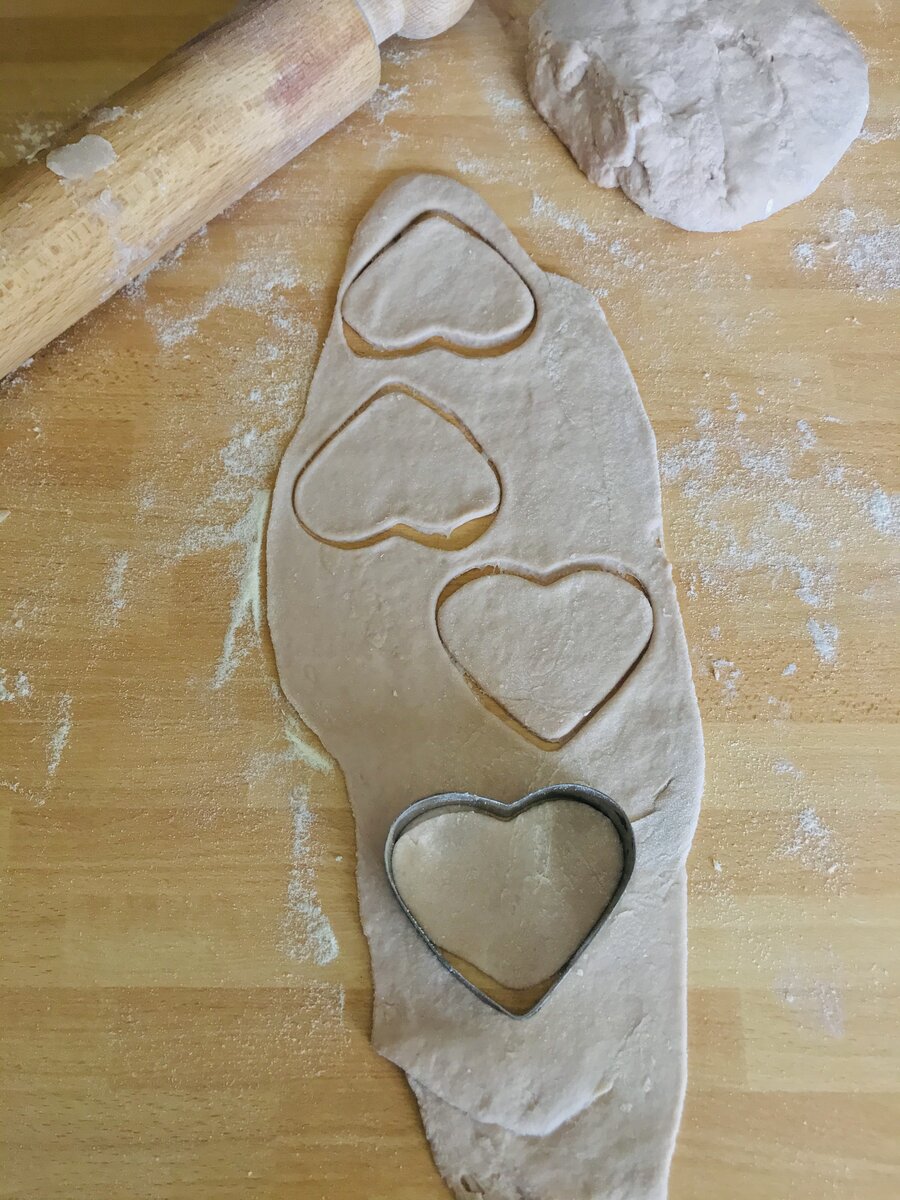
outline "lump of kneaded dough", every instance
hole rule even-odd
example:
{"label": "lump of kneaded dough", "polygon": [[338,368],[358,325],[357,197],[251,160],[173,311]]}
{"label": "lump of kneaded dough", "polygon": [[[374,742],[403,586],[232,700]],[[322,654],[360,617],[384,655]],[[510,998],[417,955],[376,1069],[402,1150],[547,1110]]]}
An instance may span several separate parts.
{"label": "lump of kneaded dough", "polygon": [[531,20],[528,71],[530,95],[540,114],[563,141],[589,179],[602,187],[619,187],[646,212],[690,231],[737,230],[809,195],[829,173],[861,129],[868,105],[867,67],[857,43],[813,0],[545,0]]}

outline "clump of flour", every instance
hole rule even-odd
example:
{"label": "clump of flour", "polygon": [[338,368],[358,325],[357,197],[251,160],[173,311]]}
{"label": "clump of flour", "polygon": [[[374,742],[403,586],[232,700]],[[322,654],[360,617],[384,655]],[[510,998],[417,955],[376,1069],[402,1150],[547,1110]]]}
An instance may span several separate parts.
{"label": "clump of flour", "polygon": [[29,698],[32,690],[28,676],[22,671],[8,674],[7,670],[0,669],[0,703],[8,703]]}

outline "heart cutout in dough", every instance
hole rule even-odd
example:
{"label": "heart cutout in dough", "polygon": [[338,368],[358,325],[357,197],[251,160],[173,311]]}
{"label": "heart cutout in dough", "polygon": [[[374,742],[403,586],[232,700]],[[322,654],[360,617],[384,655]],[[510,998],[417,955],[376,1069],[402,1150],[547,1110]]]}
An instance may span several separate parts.
{"label": "heart cutout in dough", "polygon": [[570,564],[546,575],[497,566],[477,568],[451,581],[443,590],[436,605],[436,628],[447,652],[481,702],[525,738],[547,750],[561,749],[597,712],[629,677],[648,648],[653,628],[653,611],[646,592],[633,576],[599,563]]}
{"label": "heart cutout in dough", "polygon": [[375,394],[320,446],[301,470],[294,487],[294,511],[302,527],[317,540],[342,549],[357,549],[397,536],[439,549],[459,549],[472,543],[490,526],[502,502],[499,472],[470,431],[459,420],[412,390],[393,385]]}
{"label": "heart cutout in dough", "polygon": [[560,785],[543,788],[510,805],[469,793],[443,793],[412,804],[393,823],[386,842],[385,863],[390,884],[405,914],[444,967],[484,1002],[508,1016],[523,1017],[537,1011],[613,911],[633,872],[635,855],[634,835],[627,816],[607,795],[581,785]]}
{"label": "heart cutout in dough", "polygon": [[516,270],[488,242],[441,215],[430,214],[408,227],[362,271],[347,289],[341,306],[344,323],[363,340],[362,354],[412,354],[435,344],[463,353],[493,353],[514,347],[532,324],[536,310],[533,294]]}

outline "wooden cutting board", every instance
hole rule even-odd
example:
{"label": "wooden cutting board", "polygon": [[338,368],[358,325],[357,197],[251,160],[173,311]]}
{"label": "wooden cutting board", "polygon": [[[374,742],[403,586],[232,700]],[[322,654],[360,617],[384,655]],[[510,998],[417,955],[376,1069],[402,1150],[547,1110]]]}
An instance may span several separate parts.
{"label": "wooden cutting board", "polygon": [[[837,0],[830,6],[867,47],[874,96],[866,134],[812,199],[734,236],[691,236],[645,217],[620,194],[591,187],[527,104],[522,65],[524,3],[481,1],[456,30],[429,44],[391,43],[377,99],[6,383],[0,394],[0,701],[0,1196],[24,1200],[367,1197],[371,1200],[437,1200],[444,1195],[403,1077],[369,1047],[370,975],[355,905],[353,829],[338,770],[278,699],[265,626],[259,626],[258,541],[278,457],[300,415],[353,229],[382,188],[400,173],[424,168],[458,176],[488,199],[537,261],[594,289],[632,366],[660,444],[667,529],[705,723],[709,766],[705,804],[690,863],[690,1088],[671,1186],[672,1200],[728,1194],[733,1200],[893,1200],[898,1188],[897,923],[896,609],[897,517],[887,494],[897,484],[898,242],[896,187],[900,10],[887,3]],[[228,10],[230,0],[5,0],[0,18],[0,149],[7,161],[37,149],[50,131]]]}

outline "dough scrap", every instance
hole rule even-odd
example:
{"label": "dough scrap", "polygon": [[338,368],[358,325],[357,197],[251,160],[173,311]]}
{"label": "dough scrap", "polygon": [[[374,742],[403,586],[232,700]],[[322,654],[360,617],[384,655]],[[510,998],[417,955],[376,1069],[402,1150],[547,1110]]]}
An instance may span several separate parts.
{"label": "dough scrap", "polygon": [[[594,298],[581,287],[537,268],[495,214],[470,189],[444,177],[421,175],[399,179],[383,194],[357,230],[304,415],[278,471],[267,538],[268,614],[281,684],[293,705],[341,765],[356,823],[360,913],[370,948],[374,980],[373,1043],[435,1099],[423,1107],[438,1162],[451,1182],[468,1159],[491,1167],[490,1200],[520,1193],[543,1200],[565,1200],[552,1181],[566,1178],[570,1194],[606,1197],[605,1180],[666,1178],[685,1081],[685,862],[697,817],[703,774],[702,735],[670,567],[662,548],[661,505],[653,435],[625,360]],[[636,842],[636,869],[616,909],[541,1010],[519,1022],[493,1011],[444,970],[407,920],[389,887],[382,859],[391,822],[414,799],[444,791],[467,791],[510,802],[543,785],[566,781],[592,784],[618,801],[632,821]],[[653,637],[632,676],[563,747],[551,751],[525,739],[484,707],[446,652],[435,619],[437,600],[454,579],[492,564],[507,564],[541,577],[585,561],[624,564],[647,592],[654,614]],[[353,551],[321,544],[301,527],[291,502],[297,477],[318,446],[375,392],[399,384],[455,412],[497,467],[502,484],[502,508],[481,537],[462,549],[435,549],[399,537]],[[495,248],[525,282],[537,305],[533,329],[504,355],[474,357],[438,347],[391,360],[360,356],[346,340],[342,305],[347,288],[413,221],[435,211],[448,213]],[[369,447],[373,458],[388,463],[392,445],[384,437]],[[400,282],[428,275],[421,262]]]}
{"label": "dough scrap", "polygon": [[867,67],[857,43],[813,0],[546,0],[531,19],[528,59],[529,88],[533,103],[591,181],[603,187],[619,187],[646,212],[690,231],[735,231],[810,195],[830,172],[861,130],[868,106]]}
{"label": "dough scrap", "polygon": [[525,989],[551,978],[576,951],[609,903],[623,871],[623,850],[617,831],[609,818],[579,802],[561,799],[533,807],[509,822],[473,810],[440,814],[416,824],[399,837],[393,852],[393,876],[405,903],[434,942],[444,950],[459,956],[509,988]]}
{"label": "dough scrap", "polygon": [[492,246],[441,216],[428,215],[403,232],[348,287],[343,302],[343,318],[368,343],[385,351],[408,350],[437,338],[463,348],[485,350],[501,346],[522,334],[534,318],[534,299],[522,279]]}
{"label": "dough scrap", "polygon": [[[500,480],[485,456],[451,419],[405,391],[391,390],[374,397],[316,452],[298,478],[293,499],[297,516],[314,536],[339,545],[351,546],[392,535],[407,536],[411,532],[445,538],[465,525],[497,512],[500,502]],[[387,445],[387,456],[372,455],[371,445]]]}
{"label": "dough scrap", "polygon": [[[681,1004],[672,1015],[673,1046],[658,1057],[642,1060],[646,1074],[633,1080],[614,1072],[582,1111],[543,1138],[517,1134],[497,1124],[479,1122],[441,1099],[411,1076],[433,1157],[456,1200],[617,1200],[666,1200],[668,1173],[681,1113],[680,1101],[672,1111],[672,1098],[677,1096],[683,1063],[673,1049],[686,1038],[685,1011]],[[682,994],[687,985],[684,974],[673,974],[676,958],[666,951],[667,939],[677,943],[684,935],[686,889],[683,870],[662,897],[653,919],[658,920],[647,943],[651,956],[650,969],[660,971],[655,985],[661,993]],[[626,1055],[640,1056],[641,1027],[633,1029],[624,1048]]]}
{"label": "dough scrap", "polygon": [[81,180],[89,178],[98,172],[107,169],[117,161],[117,155],[112,145],[103,137],[88,133],[78,141],[55,148],[48,153],[45,161],[47,167],[64,181]]}
{"label": "dough scrap", "polygon": [[653,622],[650,603],[638,586],[610,570],[576,569],[552,582],[530,579],[511,572],[497,572],[478,577],[451,593],[437,611],[439,634],[452,657],[486,695],[494,700],[524,728],[550,744],[564,742],[586,717],[595,712],[631,671],[648,644]]}

